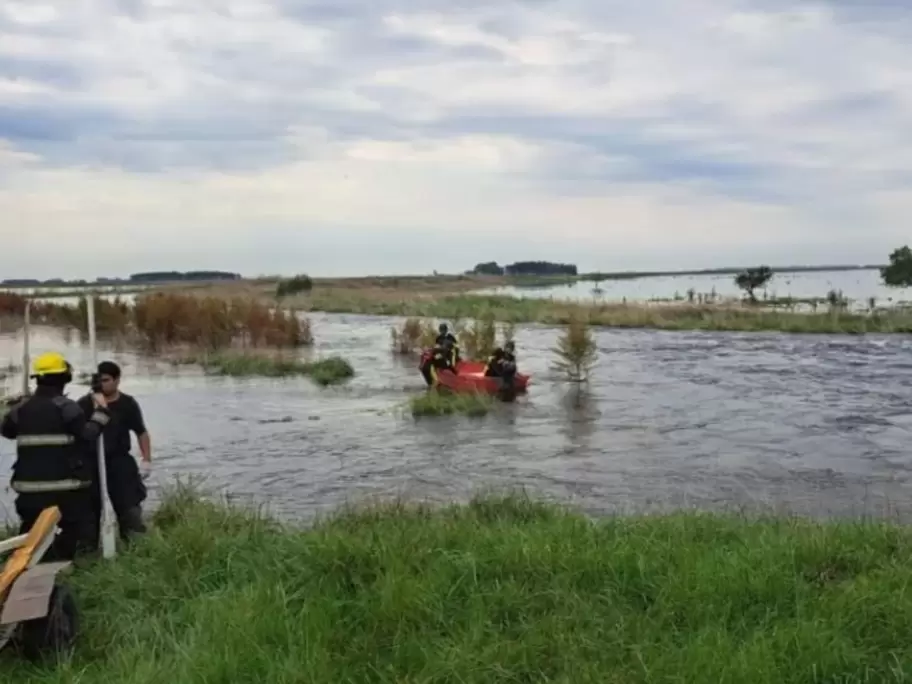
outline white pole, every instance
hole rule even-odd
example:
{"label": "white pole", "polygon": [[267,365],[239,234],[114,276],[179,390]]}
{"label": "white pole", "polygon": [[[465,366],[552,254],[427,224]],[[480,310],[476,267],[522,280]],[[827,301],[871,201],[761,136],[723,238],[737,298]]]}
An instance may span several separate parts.
{"label": "white pole", "polygon": [[[106,560],[116,556],[116,537],[114,525],[114,513],[108,490],[104,444],[103,436],[98,439],[98,458],[99,486],[102,503],[102,508],[100,521],[102,554]],[[98,360],[96,338],[96,330],[94,293],[88,293],[86,297],[87,303],[87,310],[89,339],[94,368],[93,373],[97,372]]]}
{"label": "white pole", "polygon": [[23,353],[23,380],[22,393],[24,397],[29,394],[29,377],[30,355],[30,310],[31,300],[27,298],[25,302],[24,321],[24,330]]}

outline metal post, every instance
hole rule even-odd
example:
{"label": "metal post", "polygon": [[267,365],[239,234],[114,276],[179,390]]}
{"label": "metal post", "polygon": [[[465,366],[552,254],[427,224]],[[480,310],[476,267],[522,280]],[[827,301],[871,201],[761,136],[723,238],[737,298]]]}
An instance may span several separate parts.
{"label": "metal post", "polygon": [[[101,523],[101,535],[102,555],[106,560],[116,556],[116,536],[114,522],[114,513],[108,490],[104,441],[103,435],[98,440],[98,464],[100,493],[102,502]],[[94,293],[88,293],[86,298],[88,323],[89,339],[94,368],[93,373],[97,371],[98,361],[96,338],[96,329]]]}
{"label": "metal post", "polygon": [[31,300],[27,298],[25,302],[24,321],[24,326],[23,357],[22,361],[23,367],[23,378],[22,392],[23,396],[29,395],[29,377],[30,355],[30,316]]}

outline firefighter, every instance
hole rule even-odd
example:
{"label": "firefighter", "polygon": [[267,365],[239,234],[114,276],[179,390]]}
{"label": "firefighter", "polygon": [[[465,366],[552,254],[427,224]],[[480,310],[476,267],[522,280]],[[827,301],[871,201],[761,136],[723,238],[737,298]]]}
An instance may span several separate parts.
{"label": "firefighter", "polygon": [[441,344],[437,344],[433,349],[429,350],[422,356],[422,360],[419,368],[424,378],[429,386],[434,387],[438,384],[438,376],[441,371],[445,370],[456,371],[452,365],[453,351],[452,342],[448,340],[444,340]]}
{"label": "firefighter", "polygon": [[97,440],[111,419],[104,396],[100,393],[93,395],[94,409],[88,419],[77,403],[63,395],[64,386],[72,381],[72,367],[60,353],[50,352],[35,358],[32,377],[36,379],[35,393],[14,405],[4,418],[0,430],[2,436],[17,441],[17,454],[10,486],[17,494],[15,505],[20,521],[20,535],[28,532],[44,508],[57,505],[61,513],[60,532],[45,558],[49,560],[72,560],[77,553],[95,550],[98,540],[98,530],[92,489]]}
{"label": "firefighter", "polygon": [[513,341],[508,341],[503,348],[497,347],[487,361],[484,374],[489,377],[512,377],[516,371],[516,364],[515,345]]}
{"label": "firefighter", "polygon": [[449,329],[447,323],[441,323],[438,328],[438,335],[435,341],[435,345],[439,347],[449,347],[450,351],[449,366],[451,371],[456,373],[460,357],[458,341],[456,337]]}

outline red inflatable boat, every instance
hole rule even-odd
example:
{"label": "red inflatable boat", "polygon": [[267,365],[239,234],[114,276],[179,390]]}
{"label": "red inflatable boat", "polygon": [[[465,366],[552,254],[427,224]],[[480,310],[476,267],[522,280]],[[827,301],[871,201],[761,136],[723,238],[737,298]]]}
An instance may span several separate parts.
{"label": "red inflatable boat", "polygon": [[[438,384],[454,392],[480,392],[493,395],[500,393],[504,389],[500,378],[484,376],[485,363],[477,361],[466,361],[460,360],[456,365],[457,373],[455,374],[448,370],[438,372]],[[514,378],[512,390],[516,393],[526,392],[531,376],[517,372]],[[426,358],[427,352],[422,357],[422,365]]]}

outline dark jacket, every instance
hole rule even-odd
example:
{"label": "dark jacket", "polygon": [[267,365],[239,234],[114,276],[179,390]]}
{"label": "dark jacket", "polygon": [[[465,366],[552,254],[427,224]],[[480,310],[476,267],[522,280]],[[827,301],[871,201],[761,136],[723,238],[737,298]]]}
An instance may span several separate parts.
{"label": "dark jacket", "polygon": [[88,418],[76,402],[63,396],[60,390],[39,386],[33,395],[12,407],[3,420],[0,430],[2,436],[17,441],[17,457],[13,467],[11,488],[21,494],[71,491],[91,487],[95,465],[88,456],[87,445],[94,443],[110,420],[108,409],[96,408]]}
{"label": "dark jacket", "polygon": [[454,347],[458,346],[458,342],[455,336],[450,332],[446,332],[438,335],[435,341],[436,345],[440,346],[444,345],[447,341],[451,342]]}
{"label": "dark jacket", "polygon": [[489,376],[496,376],[501,374],[503,370],[504,364],[508,363],[515,365],[516,361],[515,355],[498,346],[488,358],[486,367],[485,374]]}
{"label": "dark jacket", "polygon": [[[147,498],[147,489],[141,475],[137,461],[131,453],[131,430],[138,435],[145,433],[146,429],[141,410],[137,402],[131,395],[121,392],[119,398],[109,404],[111,421],[104,435],[107,490],[114,509],[119,514],[142,503]],[[91,450],[95,454],[93,474],[96,480],[95,493],[96,497],[100,497],[100,481],[97,468],[97,441],[92,443]],[[77,402],[87,416],[92,412],[92,396],[86,395]]]}

